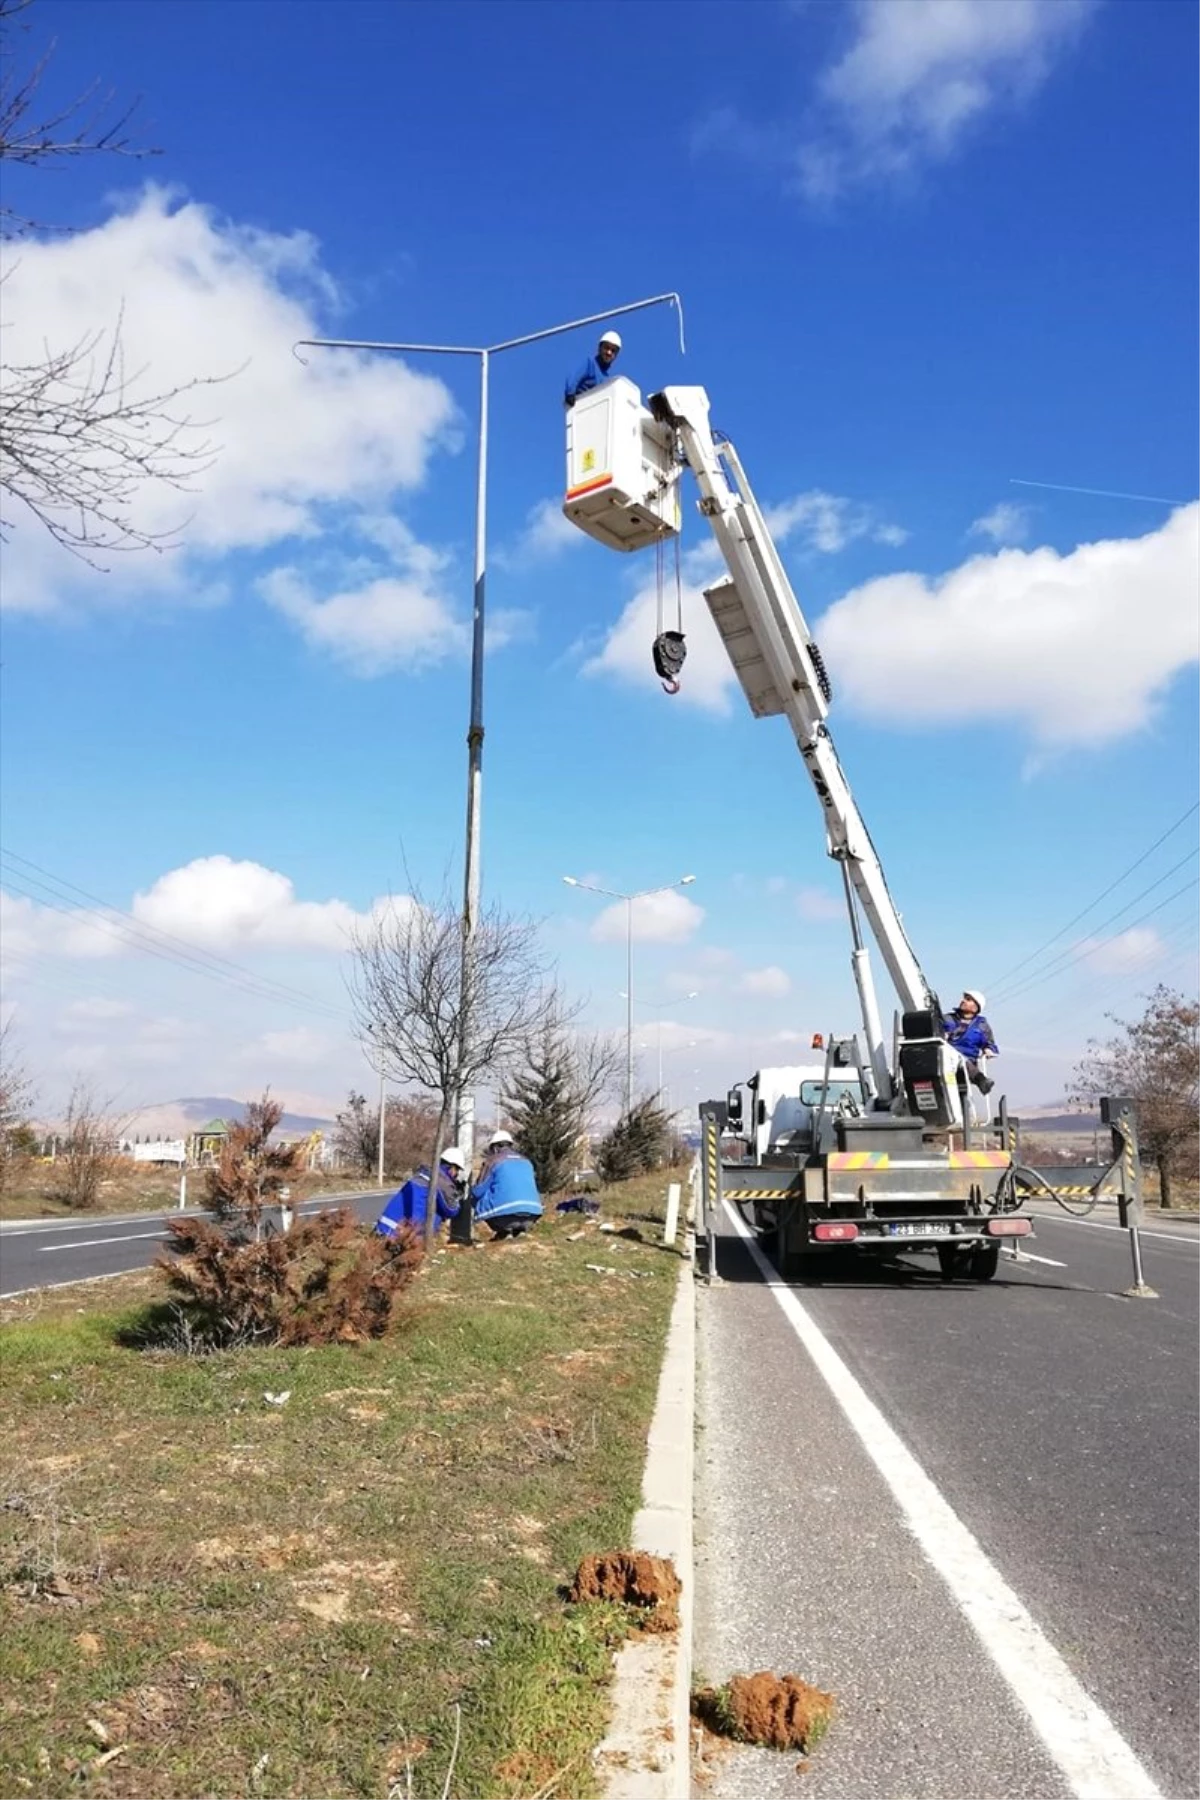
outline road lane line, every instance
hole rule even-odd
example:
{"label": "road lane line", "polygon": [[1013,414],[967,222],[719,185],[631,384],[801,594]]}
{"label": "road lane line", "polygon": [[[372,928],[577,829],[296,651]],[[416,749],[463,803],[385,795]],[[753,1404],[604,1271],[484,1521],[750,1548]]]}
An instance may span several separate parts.
{"label": "road lane line", "polygon": [[[1128,1228],[1117,1224],[1074,1218],[1047,1213],[1035,1215],[1040,1221],[1058,1224],[1071,1224],[1091,1229],[1101,1229],[1119,1232],[1125,1232]],[[1144,1240],[1161,1240],[1189,1244],[1196,1248],[1200,1243],[1200,1237],[1190,1235],[1161,1232],[1139,1227],[1139,1235]]]}
{"label": "road lane line", "polygon": [[56,1244],[38,1247],[38,1254],[59,1253],[85,1247],[94,1247],[144,1239],[165,1239],[166,1233],[156,1231],[79,1241],[66,1244]]}
{"label": "road lane line", "polygon": [[729,1201],[724,1207],[782,1312],[841,1407],[868,1455],[889,1487],[910,1530],[1030,1720],[1077,1800],[1165,1800],[1159,1788],[1102,1708],[1092,1700],[1026,1608],[774,1267]]}
{"label": "road lane line", "polygon": [[1019,1263],[1024,1262],[1033,1262],[1057,1268],[1064,1268],[1070,1266],[1065,1262],[1020,1249],[1013,1260]]}

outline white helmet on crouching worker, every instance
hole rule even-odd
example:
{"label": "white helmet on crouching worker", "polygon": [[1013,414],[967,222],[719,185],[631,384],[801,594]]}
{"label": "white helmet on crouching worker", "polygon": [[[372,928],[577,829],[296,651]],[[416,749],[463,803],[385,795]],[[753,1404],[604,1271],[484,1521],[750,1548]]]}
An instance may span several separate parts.
{"label": "white helmet on crouching worker", "polygon": [[616,353],[623,349],[622,340],[619,334],[612,330],[607,330],[600,336],[598,348],[610,348]]}
{"label": "white helmet on crouching worker", "polygon": [[465,1171],[467,1166],[466,1159],[461,1149],[457,1147],[451,1147],[442,1151],[440,1158],[441,1163],[460,1172]]}
{"label": "white helmet on crouching worker", "polygon": [[515,1141],[511,1133],[502,1129],[495,1132],[489,1139],[488,1148],[493,1149],[500,1147],[513,1145]]}
{"label": "white helmet on crouching worker", "polygon": [[981,991],[966,989],[963,994],[963,998],[972,1000],[981,1014],[986,1010],[986,1000],[984,995]]}

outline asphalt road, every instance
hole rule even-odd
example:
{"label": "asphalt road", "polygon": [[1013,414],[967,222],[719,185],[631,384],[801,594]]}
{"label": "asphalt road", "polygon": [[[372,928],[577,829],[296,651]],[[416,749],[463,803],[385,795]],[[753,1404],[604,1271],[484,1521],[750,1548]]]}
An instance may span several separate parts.
{"label": "asphalt road", "polygon": [[[1166,1797],[1189,1800],[1200,1791],[1197,1751],[1197,1236],[1194,1226],[1156,1223],[1143,1242],[1146,1275],[1159,1299],[1123,1298],[1132,1271],[1124,1233],[1057,1215],[1038,1217],[1033,1261],[1003,1262],[993,1284],[941,1283],[932,1258],[912,1255],[890,1272],[851,1262],[819,1284],[790,1290],[1031,1616],[1033,1624]],[[765,1668],[798,1674],[836,1692],[839,1719],[799,1782],[794,1757],[740,1748],[724,1751],[697,1790],[712,1800],[763,1800],[799,1792],[830,1800],[1051,1800],[1088,1791],[1045,1743],[932,1559],[744,1245],[729,1234],[719,1241],[721,1285],[701,1295],[696,1671],[711,1680]]]}
{"label": "asphalt road", "polygon": [[[94,1216],[84,1219],[5,1223],[0,1230],[0,1299],[36,1287],[58,1285],[136,1270],[150,1264],[166,1241],[165,1221],[179,1214],[169,1212],[118,1217]],[[320,1197],[302,1205],[301,1213],[311,1213],[334,1204],[346,1204],[364,1220],[376,1218],[381,1205],[381,1190]]]}

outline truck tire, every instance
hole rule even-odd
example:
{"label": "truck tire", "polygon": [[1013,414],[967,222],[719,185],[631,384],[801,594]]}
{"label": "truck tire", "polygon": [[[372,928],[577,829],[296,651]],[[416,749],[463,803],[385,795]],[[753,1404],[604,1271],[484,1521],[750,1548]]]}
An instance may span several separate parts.
{"label": "truck tire", "polygon": [[809,1284],[819,1284],[821,1277],[821,1258],[819,1254],[787,1250],[782,1217],[776,1226],[773,1246],[776,1268],[784,1280],[803,1282]]}
{"label": "truck tire", "polygon": [[942,1279],[948,1281],[965,1272],[965,1260],[956,1245],[952,1243],[940,1243],[935,1247]]}
{"label": "truck tire", "polygon": [[991,1281],[997,1273],[1001,1246],[997,1240],[990,1243],[977,1245],[970,1255],[967,1272],[971,1280],[980,1281]]}

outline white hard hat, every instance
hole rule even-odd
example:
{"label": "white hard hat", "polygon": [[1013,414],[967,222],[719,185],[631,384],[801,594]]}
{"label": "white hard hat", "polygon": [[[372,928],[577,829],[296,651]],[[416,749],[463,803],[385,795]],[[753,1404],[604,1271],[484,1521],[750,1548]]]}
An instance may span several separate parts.
{"label": "white hard hat", "polygon": [[440,1161],[449,1166],[463,1171],[467,1166],[466,1159],[462,1150],[455,1146],[442,1150]]}
{"label": "white hard hat", "polygon": [[513,1135],[506,1130],[502,1129],[495,1132],[489,1140],[489,1149],[502,1145],[510,1145],[515,1142]]}
{"label": "white hard hat", "polygon": [[608,345],[619,351],[622,347],[622,340],[618,333],[612,330],[606,330],[599,339],[599,346]]}
{"label": "white hard hat", "polygon": [[986,1000],[984,994],[978,990],[965,989],[963,997],[973,999],[982,1014],[986,1009]]}

